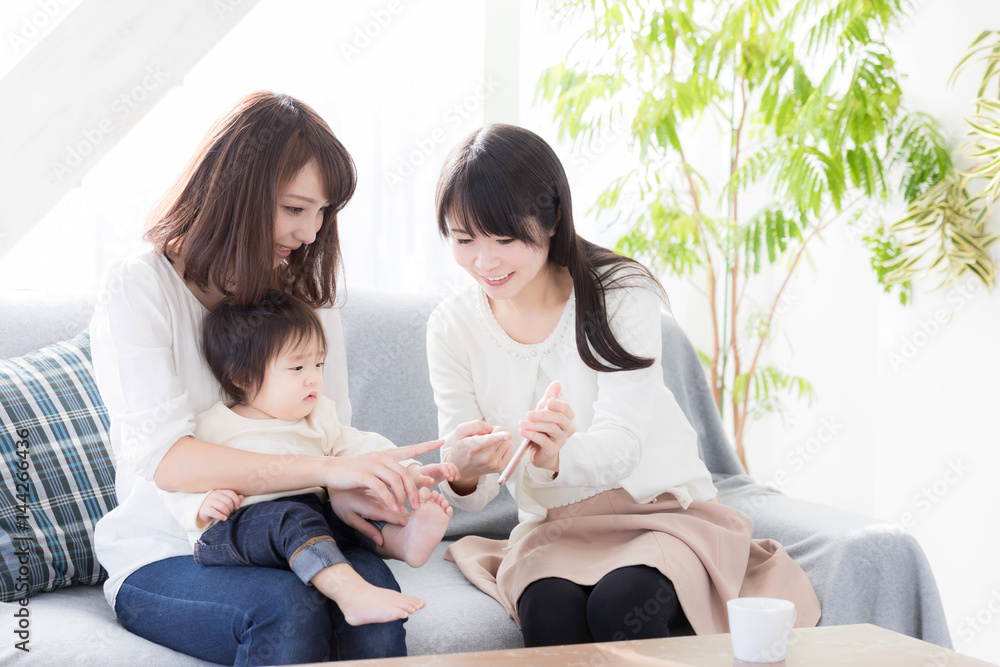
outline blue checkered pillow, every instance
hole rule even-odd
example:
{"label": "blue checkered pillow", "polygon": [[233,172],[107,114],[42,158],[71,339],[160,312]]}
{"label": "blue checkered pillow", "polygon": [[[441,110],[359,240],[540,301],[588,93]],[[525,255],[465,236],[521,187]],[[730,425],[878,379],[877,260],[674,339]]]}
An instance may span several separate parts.
{"label": "blue checkered pillow", "polygon": [[0,443],[2,483],[0,490],[0,547],[4,565],[0,573],[0,600],[5,602],[75,584],[96,584],[107,578],[94,553],[93,541],[95,522],[117,505],[114,486],[114,469],[109,456],[108,415],[93,378],[89,333],[85,331],[73,338],[14,359],[0,360]]}

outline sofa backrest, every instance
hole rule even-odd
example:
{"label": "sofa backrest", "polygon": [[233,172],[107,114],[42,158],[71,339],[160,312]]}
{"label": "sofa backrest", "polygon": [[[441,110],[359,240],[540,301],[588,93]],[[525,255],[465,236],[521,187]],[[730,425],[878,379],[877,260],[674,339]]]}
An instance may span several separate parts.
{"label": "sofa backrest", "polygon": [[15,357],[56,342],[71,338],[89,325],[95,302],[94,294],[78,293],[53,293],[25,290],[2,290],[0,294],[0,359]]}
{"label": "sofa backrest", "polygon": [[[404,294],[371,289],[349,289],[342,312],[354,427],[380,433],[401,446],[437,438],[436,410],[428,373],[425,336],[427,318],[440,299],[434,297]],[[712,473],[731,475],[744,472],[729,444],[700,361],[691,344],[674,319],[663,314],[663,355],[664,381],[697,431],[702,456]],[[29,291],[0,292],[0,358],[14,357],[72,336],[88,326],[95,300],[92,294],[51,294]],[[509,494],[503,493],[484,511],[476,514],[455,512],[448,535],[475,533],[490,536],[505,537],[517,522],[516,508]],[[424,458],[436,461],[436,452]]]}

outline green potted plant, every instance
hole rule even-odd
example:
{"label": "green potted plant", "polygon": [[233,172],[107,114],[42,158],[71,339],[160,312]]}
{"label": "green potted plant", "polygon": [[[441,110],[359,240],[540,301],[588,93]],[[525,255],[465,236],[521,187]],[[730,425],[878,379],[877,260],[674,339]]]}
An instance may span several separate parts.
{"label": "green potted plant", "polygon": [[[542,73],[536,95],[552,106],[561,134],[583,144],[599,138],[613,127],[627,126],[635,161],[600,194],[594,206],[598,214],[627,222],[617,250],[644,260],[658,270],[692,278],[704,286],[714,333],[711,350],[700,351],[721,415],[730,410],[736,451],[746,467],[745,430],[752,418],[779,408],[781,396],[813,397],[809,381],[762,362],[760,354],[774,333],[774,317],[789,281],[811,244],[833,225],[854,225],[870,252],[876,279],[905,304],[910,300],[913,280],[932,274],[946,284],[968,273],[992,287],[996,271],[988,249],[998,238],[986,231],[989,207],[1000,193],[1000,100],[987,92],[1000,78],[1000,32],[983,32],[960,67],[980,57],[987,61],[978,102],[969,124],[973,136],[968,148],[974,166],[959,172],[935,120],[906,106],[885,34],[911,10],[904,0],[802,0],[780,8],[778,0],[683,0],[600,2],[596,0],[564,0],[558,11],[587,17],[592,25],[573,47],[565,62]],[[700,128],[713,125],[730,136],[728,153],[712,156],[725,177],[713,187],[696,166],[691,147]],[[766,268],[785,274],[763,308],[750,305],[745,294]],[[894,205],[905,212],[895,220],[878,217]]]}

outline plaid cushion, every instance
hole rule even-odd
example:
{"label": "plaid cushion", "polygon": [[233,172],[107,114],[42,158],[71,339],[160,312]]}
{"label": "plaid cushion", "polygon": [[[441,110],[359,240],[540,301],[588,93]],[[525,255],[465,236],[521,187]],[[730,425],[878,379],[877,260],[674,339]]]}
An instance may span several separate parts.
{"label": "plaid cushion", "polygon": [[0,443],[2,483],[0,490],[0,548],[5,566],[0,571],[0,600],[7,602],[40,592],[56,590],[75,583],[97,584],[108,576],[96,559],[93,541],[95,522],[115,507],[114,470],[109,456],[108,415],[93,378],[89,334],[86,330],[74,338],[13,359],[0,360]]}

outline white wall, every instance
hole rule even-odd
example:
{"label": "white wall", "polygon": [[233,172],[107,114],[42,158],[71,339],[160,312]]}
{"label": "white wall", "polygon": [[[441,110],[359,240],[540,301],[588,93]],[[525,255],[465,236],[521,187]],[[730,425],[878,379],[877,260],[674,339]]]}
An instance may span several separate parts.
{"label": "white wall", "polygon": [[[784,493],[905,525],[922,545],[936,577],[957,651],[1000,664],[1000,535],[989,517],[1000,499],[994,479],[1000,471],[1000,438],[996,424],[1000,393],[995,384],[1000,365],[1000,297],[968,279],[938,293],[929,293],[936,283],[918,285],[913,304],[904,308],[877,285],[859,234],[842,226],[830,228],[822,243],[811,244],[810,261],[801,263],[775,325],[781,330],[770,348],[770,363],[811,380],[819,396],[813,405],[788,403],[787,425],[775,416],[752,426],[745,437],[753,476],[764,482],[785,481],[778,486]],[[980,30],[1000,29],[1000,4],[993,0],[926,0],[903,29],[890,36],[890,45],[906,78],[903,85],[908,104],[941,120],[961,143],[961,118],[969,113],[978,82],[976,71],[969,70],[953,89],[946,86],[948,75]],[[551,138],[556,134],[548,111],[529,106],[538,71],[561,60],[576,32],[553,24],[546,16],[544,11],[524,14],[522,42],[522,89],[522,123]],[[581,152],[563,144],[559,149],[570,174],[581,231],[599,242],[612,243],[618,234],[584,213],[610,178],[619,174],[614,162],[625,152],[620,138]],[[676,316],[699,347],[709,349],[711,331],[704,298],[682,281],[666,278]],[[705,143],[700,148],[728,155],[728,139]],[[995,215],[990,230],[1000,234],[1000,220]],[[771,294],[784,276],[775,274]]]}
{"label": "white wall", "polygon": [[[445,154],[465,134],[480,126],[487,103],[514,82],[484,77],[485,1],[453,0],[431,4],[417,0],[370,0],[354,3],[332,3],[321,0],[263,0],[185,75],[183,84],[169,91],[83,179],[82,186],[73,190],[0,261],[0,289],[26,288],[95,290],[105,263],[145,247],[141,239],[145,217],[183,168],[212,122],[242,95],[262,88],[295,95],[316,109],[347,147],[358,165],[359,181],[355,197],[339,218],[348,284],[381,286],[414,291],[432,291],[445,281],[452,262],[439,259],[445,249],[436,237],[433,207],[434,186]],[[0,160],[0,172],[17,169],[17,162]]]}

